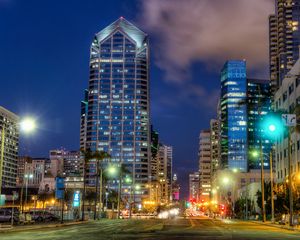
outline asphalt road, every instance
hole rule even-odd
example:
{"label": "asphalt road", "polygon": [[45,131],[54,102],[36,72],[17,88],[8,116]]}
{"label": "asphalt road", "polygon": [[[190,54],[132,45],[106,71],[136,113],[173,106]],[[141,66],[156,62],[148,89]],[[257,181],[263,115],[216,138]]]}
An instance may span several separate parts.
{"label": "asphalt road", "polygon": [[263,240],[276,239],[280,240],[295,239],[300,239],[300,233],[298,232],[272,227],[250,222],[235,221],[229,220],[215,220],[204,218],[191,218],[193,219],[154,220],[102,220],[95,222],[89,222],[84,224],[62,227],[41,229],[20,231],[21,232],[0,233],[0,240],[36,240],[71,240],[122,239],[191,239],[203,239],[208,240],[215,239],[219,240],[236,239],[246,240],[251,239]]}

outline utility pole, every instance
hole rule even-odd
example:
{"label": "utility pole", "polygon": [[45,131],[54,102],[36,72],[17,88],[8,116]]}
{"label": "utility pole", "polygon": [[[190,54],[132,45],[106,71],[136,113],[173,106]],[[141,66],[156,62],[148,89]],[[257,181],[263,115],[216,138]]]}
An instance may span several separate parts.
{"label": "utility pole", "polygon": [[274,210],[274,200],[273,183],[273,152],[271,148],[269,159],[270,161],[270,177],[271,193],[271,222],[274,223],[275,223]]}
{"label": "utility pole", "polygon": [[245,219],[248,220],[248,183],[246,186],[246,210]]}
{"label": "utility pole", "polygon": [[120,216],[120,207],[121,197],[122,181],[122,163],[120,166],[119,172],[120,170],[119,175],[119,182],[118,191],[118,195],[117,210],[118,212],[117,217],[119,220]]}
{"label": "utility pole", "polygon": [[264,161],[263,156],[262,141],[262,137],[260,140],[260,150],[261,166],[261,187],[262,203],[262,221],[265,222],[266,222],[266,218],[265,205],[264,186]]}

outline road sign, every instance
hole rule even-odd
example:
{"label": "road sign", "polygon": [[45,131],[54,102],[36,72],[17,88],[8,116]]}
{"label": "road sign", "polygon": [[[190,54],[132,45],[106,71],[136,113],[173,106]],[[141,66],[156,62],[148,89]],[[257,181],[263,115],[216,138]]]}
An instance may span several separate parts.
{"label": "road sign", "polygon": [[80,205],[80,192],[79,191],[75,191],[73,197],[73,207],[79,207]]}
{"label": "road sign", "polygon": [[296,126],[297,124],[296,114],[282,114],[282,119],[284,123],[284,125],[289,127]]}
{"label": "road sign", "polygon": [[56,199],[64,199],[65,183],[65,179],[61,177],[56,177],[56,184],[55,195]]}

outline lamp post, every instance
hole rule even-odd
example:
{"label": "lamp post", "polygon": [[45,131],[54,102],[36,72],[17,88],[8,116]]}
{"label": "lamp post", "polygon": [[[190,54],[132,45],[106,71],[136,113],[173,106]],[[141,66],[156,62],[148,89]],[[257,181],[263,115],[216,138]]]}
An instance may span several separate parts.
{"label": "lamp post", "polygon": [[25,181],[25,206],[27,206],[27,202],[28,192],[28,183],[29,179],[33,179],[33,174],[26,174],[24,175]]}

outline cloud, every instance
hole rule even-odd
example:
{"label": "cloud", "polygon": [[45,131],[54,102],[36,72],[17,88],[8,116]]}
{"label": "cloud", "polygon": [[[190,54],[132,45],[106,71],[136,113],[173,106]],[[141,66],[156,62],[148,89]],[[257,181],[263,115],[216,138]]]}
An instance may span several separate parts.
{"label": "cloud", "polygon": [[[165,72],[165,76],[168,81],[180,83],[185,82],[190,77],[189,72],[189,68],[193,62],[199,61],[205,64],[207,68],[219,71],[223,63],[228,59],[246,59],[250,70],[266,73],[268,69],[268,15],[274,11],[274,0],[162,0],[148,0],[146,1],[141,1],[141,12],[139,20],[149,34],[155,38],[153,49],[155,57],[155,64]],[[193,93],[200,95],[203,89],[195,89],[198,93]]]}

